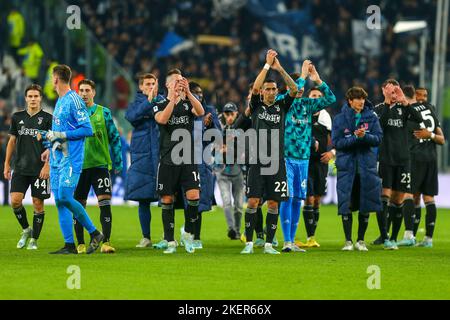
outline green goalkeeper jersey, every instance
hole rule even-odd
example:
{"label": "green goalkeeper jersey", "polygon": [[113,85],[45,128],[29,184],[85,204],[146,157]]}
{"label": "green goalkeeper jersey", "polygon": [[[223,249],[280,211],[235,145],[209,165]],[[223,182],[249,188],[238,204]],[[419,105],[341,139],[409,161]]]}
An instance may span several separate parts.
{"label": "green goalkeeper jersey", "polygon": [[[120,136],[112,118],[111,113],[109,109],[100,105],[95,104],[88,108],[91,124],[93,131],[93,136],[89,137],[85,139],[85,151],[83,169],[99,167],[107,167],[109,171],[114,167],[115,170],[120,171],[122,170],[122,157]],[[112,159],[110,153],[110,147],[111,149]]]}

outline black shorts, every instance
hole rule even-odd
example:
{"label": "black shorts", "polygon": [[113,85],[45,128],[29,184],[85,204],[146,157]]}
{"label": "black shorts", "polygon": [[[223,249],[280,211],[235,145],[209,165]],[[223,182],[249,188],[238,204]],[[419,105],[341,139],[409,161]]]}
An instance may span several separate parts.
{"label": "black shorts", "polygon": [[280,202],[288,200],[289,196],[288,186],[286,172],[285,161],[281,160],[279,165],[279,169],[277,173],[273,175],[261,175],[261,168],[264,167],[258,164],[248,166],[249,167],[246,186],[247,186],[246,193],[247,198],[264,198],[264,200],[271,201],[269,200]]}
{"label": "black shorts", "polygon": [[196,164],[168,165],[169,164],[160,163],[158,168],[157,185],[157,191],[160,196],[171,195],[175,195],[175,193],[181,189],[185,192],[195,189],[200,190],[200,175]]}
{"label": "black shorts", "polygon": [[437,161],[433,161],[421,162],[412,160],[411,165],[411,188],[413,194],[419,193],[425,195],[434,196],[438,195],[438,174]]}
{"label": "black shorts", "polygon": [[75,193],[74,197],[78,200],[87,200],[92,185],[96,196],[105,195],[112,196],[112,187],[110,174],[108,168],[90,168],[88,169],[83,169],[81,174],[79,180]]}
{"label": "black shorts", "polygon": [[390,189],[394,191],[406,193],[411,193],[411,178],[410,165],[393,166],[381,163],[379,165],[379,174],[382,180],[382,187],[385,189]]}
{"label": "black shorts", "polygon": [[308,174],[307,197],[316,196],[322,196],[326,195],[327,189],[327,185],[328,165],[324,164],[319,161],[310,161],[309,165]]}
{"label": "black shorts", "polygon": [[11,183],[11,188],[10,193],[21,193],[25,195],[29,187],[31,186],[31,196],[38,199],[43,200],[50,198],[51,192],[50,184],[49,179],[41,179],[37,176],[27,176],[13,173]]}

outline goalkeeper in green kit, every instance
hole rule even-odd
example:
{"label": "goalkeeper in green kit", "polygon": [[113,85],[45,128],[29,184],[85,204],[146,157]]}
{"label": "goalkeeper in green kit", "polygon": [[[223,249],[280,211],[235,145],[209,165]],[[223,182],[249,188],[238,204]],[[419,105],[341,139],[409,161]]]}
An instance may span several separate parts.
{"label": "goalkeeper in green kit", "polygon": [[[87,106],[91,124],[93,131],[93,136],[85,139],[85,150],[83,168],[75,193],[75,199],[85,207],[90,190],[92,186],[97,197],[100,210],[100,220],[104,237],[101,249],[101,253],[114,253],[116,249],[111,246],[110,240],[112,225],[111,200],[112,190],[110,171],[113,167],[116,174],[122,172],[122,161],[121,142],[119,133],[112,119],[111,111],[107,108],[94,103],[95,91],[95,83],[91,80],[86,79],[79,82],[79,94]],[[74,220],[75,231],[78,244],[77,249],[78,253],[86,253],[86,248],[84,238],[84,230],[82,225],[78,221]],[[110,155],[111,148],[112,160]]]}

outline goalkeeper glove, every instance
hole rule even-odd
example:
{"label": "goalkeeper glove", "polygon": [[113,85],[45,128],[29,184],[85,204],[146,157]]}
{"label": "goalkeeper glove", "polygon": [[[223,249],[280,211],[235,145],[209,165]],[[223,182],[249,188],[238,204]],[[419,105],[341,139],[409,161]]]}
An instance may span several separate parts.
{"label": "goalkeeper glove", "polygon": [[44,139],[52,143],[56,142],[54,141],[58,141],[62,142],[65,141],[67,137],[65,132],[58,132],[50,130],[48,131],[40,131],[40,132]]}

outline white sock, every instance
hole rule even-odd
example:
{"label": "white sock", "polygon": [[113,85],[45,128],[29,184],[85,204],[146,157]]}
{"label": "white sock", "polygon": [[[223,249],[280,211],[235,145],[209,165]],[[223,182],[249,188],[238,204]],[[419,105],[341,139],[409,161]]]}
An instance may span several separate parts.
{"label": "white sock", "polygon": [[432,238],[431,238],[427,236],[425,236],[423,241],[426,242],[432,242]]}

